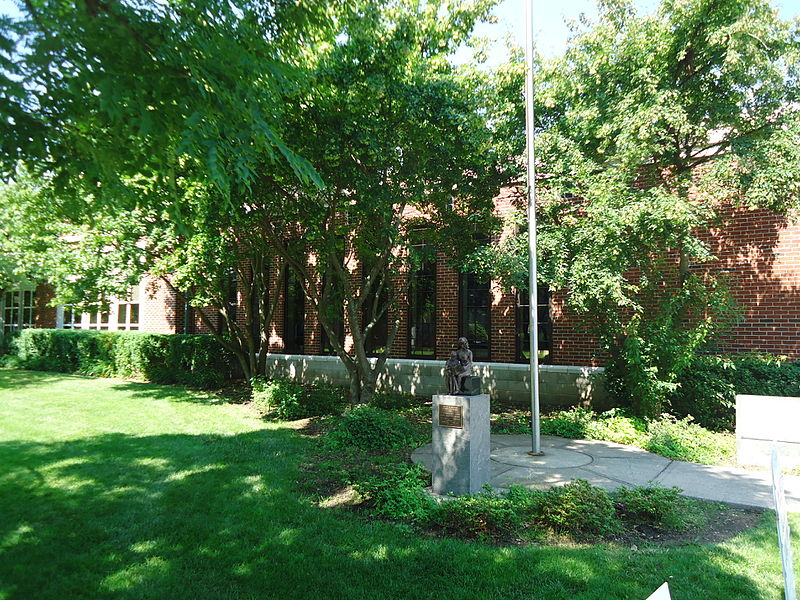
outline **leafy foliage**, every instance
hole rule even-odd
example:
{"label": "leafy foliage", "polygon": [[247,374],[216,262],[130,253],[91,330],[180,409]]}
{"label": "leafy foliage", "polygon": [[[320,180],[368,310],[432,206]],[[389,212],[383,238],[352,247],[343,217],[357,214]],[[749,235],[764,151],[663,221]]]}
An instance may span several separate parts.
{"label": "leafy foliage", "polygon": [[651,422],[648,427],[649,437],[643,446],[647,450],[675,460],[680,460],[708,464],[722,464],[731,462],[735,456],[736,448],[735,438],[730,435],[716,434],[694,423],[692,417],[688,416],[680,420],[668,415],[663,415],[661,419]]}
{"label": "leafy foliage", "polygon": [[168,335],[133,332],[111,332],[68,330],[25,329],[13,341],[13,360],[16,365],[30,369],[99,376],[141,378],[157,383],[180,384],[203,388],[218,388],[231,377],[231,359],[212,337],[200,335]]}
{"label": "leafy foliage", "polygon": [[331,430],[325,441],[334,447],[345,448],[357,448],[363,450],[387,450],[411,447],[416,439],[416,433],[413,427],[405,418],[392,412],[370,406],[358,406],[343,415]]}
{"label": "leafy foliage", "polygon": [[620,488],[614,492],[612,496],[617,505],[618,510],[624,519],[640,523],[651,524],[678,531],[684,531],[701,524],[702,516],[700,511],[693,510],[692,501],[682,496],[680,488],[674,487],[667,488],[659,486],[638,486],[630,488]]}
{"label": "leafy foliage", "polygon": [[692,415],[699,425],[717,431],[732,431],[735,426],[735,394],[745,394],[787,396],[800,396],[800,363],[765,357],[744,357],[730,358],[707,356],[700,356],[695,359],[681,377],[677,388],[670,397],[671,412],[682,417]]}
{"label": "leafy foliage", "polygon": [[400,521],[423,522],[428,518],[435,505],[435,501],[425,492],[424,487],[430,480],[430,476],[421,466],[405,463],[386,465],[379,469],[377,473],[364,480],[356,481],[354,486],[357,492],[371,501],[373,509],[378,516]]}
{"label": "leafy foliage", "polygon": [[[797,100],[800,37],[795,26],[778,18],[767,0],[703,0],[680,3],[665,0],[654,15],[638,16],[630,0],[600,2],[599,20],[579,26],[564,55],[540,64],[537,71],[537,156],[539,161],[538,248],[541,283],[565,295],[568,307],[596,337],[607,359],[609,389],[618,405],[631,407],[639,416],[657,417],[695,354],[738,315],[722,278],[709,268],[714,258],[698,234],[715,223],[717,207],[724,202],[783,211],[797,205],[796,185],[789,182],[800,173]],[[505,239],[475,256],[476,265],[520,288],[525,288],[527,243],[523,226],[517,240]],[[502,109],[499,126],[507,130],[510,122],[523,130],[521,113]],[[522,74],[507,66],[498,75],[498,93],[511,75],[522,88]],[[506,107],[513,97],[510,91],[497,99],[498,107]],[[516,155],[523,153],[522,141],[517,139]]]}
{"label": "leafy foliage", "polygon": [[542,515],[543,520],[556,531],[577,534],[610,535],[620,530],[620,524],[613,503],[605,490],[591,485],[587,481],[578,479],[563,486],[551,488],[548,492],[549,496],[543,506]]}
{"label": "leafy foliage", "polygon": [[339,414],[346,405],[346,397],[341,389],[328,386],[307,387],[291,381],[281,380],[266,380],[261,377],[257,377],[251,380],[252,400],[253,404],[271,417],[283,420],[295,420],[315,416]]}
{"label": "leafy foliage", "polygon": [[622,411],[615,409],[597,415],[591,410],[578,407],[541,416],[541,434],[581,439],[598,439],[636,446],[672,459],[707,464],[729,464],[735,455],[735,439],[727,434],[710,431],[693,422],[693,418],[688,416],[680,420],[669,414],[662,414],[660,418],[647,421],[625,415]]}

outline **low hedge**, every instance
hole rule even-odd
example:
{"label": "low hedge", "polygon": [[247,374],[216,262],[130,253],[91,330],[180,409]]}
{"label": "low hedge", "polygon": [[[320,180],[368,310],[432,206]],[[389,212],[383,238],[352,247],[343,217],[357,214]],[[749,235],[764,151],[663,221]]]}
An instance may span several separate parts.
{"label": "low hedge", "polygon": [[784,361],[775,358],[756,357],[727,358],[711,356],[703,356],[695,359],[680,379],[680,385],[671,397],[671,412],[680,417],[692,415],[697,423],[711,430],[733,430],[735,423],[735,395],[740,394],[779,396],[800,396],[800,362]]}
{"label": "low hedge", "polygon": [[138,332],[116,332],[77,330],[25,329],[11,343],[11,361],[22,368],[88,375],[145,379],[156,383],[185,385],[202,388],[219,387],[231,378],[231,357],[215,339],[206,335],[159,334]]}

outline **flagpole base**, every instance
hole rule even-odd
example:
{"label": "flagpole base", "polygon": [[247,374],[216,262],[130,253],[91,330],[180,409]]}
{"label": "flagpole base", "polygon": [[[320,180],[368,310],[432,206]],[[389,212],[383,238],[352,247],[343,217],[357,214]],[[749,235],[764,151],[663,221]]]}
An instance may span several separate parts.
{"label": "flagpole base", "polygon": [[546,454],[542,451],[538,452],[530,451],[527,454],[531,456],[543,456]]}

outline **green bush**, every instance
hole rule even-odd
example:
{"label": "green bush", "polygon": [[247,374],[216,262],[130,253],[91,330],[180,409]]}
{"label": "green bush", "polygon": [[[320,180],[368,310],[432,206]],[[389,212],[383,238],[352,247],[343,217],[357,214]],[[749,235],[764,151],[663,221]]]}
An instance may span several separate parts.
{"label": "green bush", "polygon": [[735,454],[735,440],[733,436],[712,432],[694,423],[691,416],[679,420],[672,416],[664,414],[660,420],[651,422],[648,426],[648,437],[643,447],[647,450],[672,459],[677,460],[707,464],[717,464],[730,462]]}
{"label": "green bush", "polygon": [[12,355],[16,364],[22,368],[99,376],[109,376],[145,379],[156,383],[179,384],[202,388],[219,387],[232,376],[229,354],[211,336],[197,335],[173,335],[136,332],[118,332],[73,330],[27,329],[20,332],[13,342]]}
{"label": "green bush", "polygon": [[467,495],[442,501],[429,514],[428,525],[449,534],[464,537],[488,537],[494,539],[519,533],[525,524],[522,508],[506,495],[495,495],[490,489],[485,492],[473,495]]}
{"label": "green bush", "polygon": [[570,409],[542,415],[540,423],[541,434],[572,438],[605,440],[623,444],[639,444],[646,433],[647,427],[643,420],[628,416],[619,409],[613,409],[598,415],[589,409],[581,407],[575,407]]}
{"label": "green bush", "polygon": [[544,523],[555,531],[577,535],[611,535],[621,529],[621,524],[616,512],[613,501],[607,492],[601,488],[593,486],[584,480],[579,479],[563,486],[550,488],[542,507],[541,517]]}
{"label": "green bush", "polygon": [[691,414],[700,425],[716,431],[733,429],[735,424],[735,394],[746,394],[786,396],[800,396],[800,362],[790,362],[768,357],[747,357],[733,359],[709,356],[695,358],[679,379],[680,385],[671,397],[672,412],[681,418]]}
{"label": "green bush", "polygon": [[555,412],[540,416],[540,431],[542,435],[551,435],[570,438],[585,438],[589,429],[591,422],[595,415],[591,410],[580,407],[575,407],[571,409]]}
{"label": "green bush", "polygon": [[656,525],[678,531],[685,531],[699,524],[698,512],[692,509],[691,503],[681,495],[681,489],[676,487],[667,488],[658,486],[643,487],[639,486],[631,488],[620,488],[614,492],[613,496],[617,503],[617,509],[625,519],[635,522]]}
{"label": "green bush", "polygon": [[411,447],[415,440],[415,431],[412,425],[400,415],[375,407],[364,405],[355,408],[342,416],[334,426],[326,437],[326,442],[334,447],[343,447],[356,448],[364,450],[387,450]]}
{"label": "green bush", "polygon": [[328,386],[305,387],[298,383],[285,380],[266,380],[260,377],[255,377],[251,382],[253,404],[269,416],[282,420],[294,420],[316,416],[339,414],[347,404],[347,400],[342,389]]}
{"label": "green bush", "polygon": [[416,523],[426,522],[436,505],[435,501],[425,492],[424,487],[431,480],[429,475],[421,466],[405,463],[389,465],[381,468],[377,474],[363,481],[354,483],[354,487],[358,493],[370,500],[377,515],[394,520],[409,521]]}
{"label": "green bush", "polygon": [[632,445],[639,445],[646,436],[647,425],[643,420],[625,415],[620,409],[612,409],[599,415],[596,419],[589,422],[586,428],[587,438],[611,441],[616,443]]}
{"label": "green bush", "polygon": [[425,403],[428,399],[418,397],[411,394],[381,391],[374,394],[371,404],[379,408],[390,410],[405,409],[415,407]]}

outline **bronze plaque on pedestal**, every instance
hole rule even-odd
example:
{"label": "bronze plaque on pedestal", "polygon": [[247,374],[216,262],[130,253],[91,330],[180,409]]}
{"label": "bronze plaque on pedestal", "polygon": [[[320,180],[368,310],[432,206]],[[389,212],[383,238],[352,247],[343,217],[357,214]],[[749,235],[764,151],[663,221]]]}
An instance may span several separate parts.
{"label": "bronze plaque on pedestal", "polygon": [[447,405],[439,404],[439,412],[438,425],[442,427],[459,428],[459,429],[463,428],[463,407],[459,405]]}

